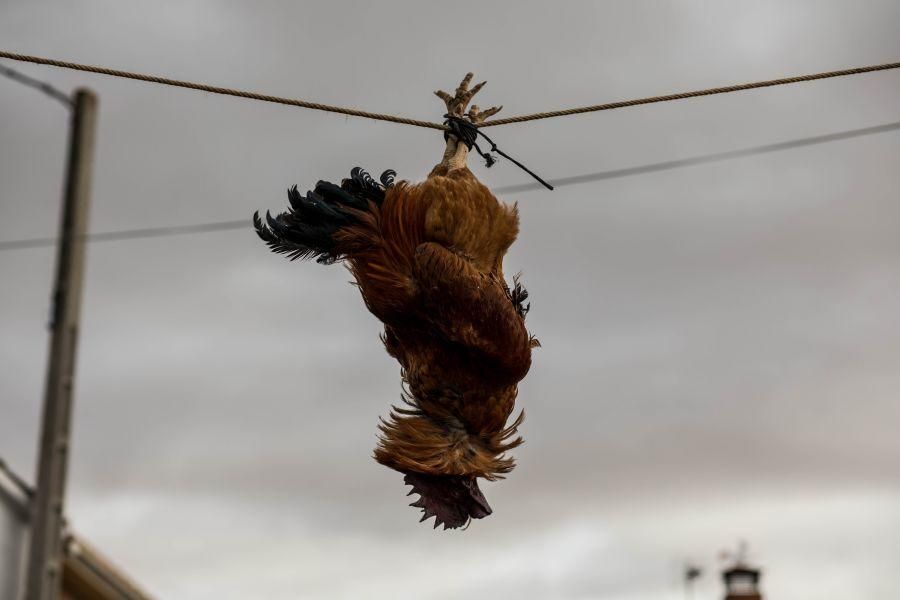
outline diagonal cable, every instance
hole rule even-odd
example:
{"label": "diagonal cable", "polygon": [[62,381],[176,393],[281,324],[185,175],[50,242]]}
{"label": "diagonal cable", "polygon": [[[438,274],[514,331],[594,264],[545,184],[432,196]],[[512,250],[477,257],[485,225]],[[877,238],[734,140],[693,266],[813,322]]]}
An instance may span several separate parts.
{"label": "diagonal cable", "polygon": [[[89,234],[84,238],[89,242],[107,242],[141,238],[164,237],[168,236],[231,230],[245,228],[250,231],[252,226],[250,219],[247,219],[206,223],[191,225],[137,229]],[[57,243],[56,238],[33,238],[22,240],[4,241],[0,242],[0,251],[53,246]]]}
{"label": "diagonal cable", "polygon": [[62,103],[68,108],[72,109],[73,103],[71,97],[67,94],[54,87],[50,84],[31,77],[6,66],[0,63],[0,74],[10,79],[32,88],[39,90],[48,96]]}
{"label": "diagonal cable", "polygon": [[[832,142],[900,130],[900,121],[881,125],[792,140],[742,149],[619,169],[586,174],[557,179],[552,182],[557,187],[581,184],[711,163]],[[99,242],[211,232],[250,228],[251,224],[247,219],[190,225],[138,229],[90,234],[86,237],[89,242]],[[35,238],[22,240],[0,241],[0,251],[53,246],[56,242],[56,238]],[[525,192],[544,189],[540,183],[531,183],[497,187],[493,190],[496,194]]]}
{"label": "diagonal cable", "polygon": [[[881,125],[792,140],[746,148],[654,163],[637,166],[572,176],[551,180],[552,185],[557,187],[581,184],[663,171],[735,159],[838,141],[882,133],[900,130],[900,121]],[[495,193],[514,193],[543,190],[542,185],[535,183],[504,185],[493,189]]]}

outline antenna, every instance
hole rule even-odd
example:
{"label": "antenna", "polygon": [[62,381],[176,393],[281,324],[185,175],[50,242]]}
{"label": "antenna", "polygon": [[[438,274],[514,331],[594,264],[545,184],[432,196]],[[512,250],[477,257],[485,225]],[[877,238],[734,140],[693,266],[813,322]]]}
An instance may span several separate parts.
{"label": "antenna", "polygon": [[740,539],[738,542],[736,550],[728,550],[724,549],[719,552],[718,555],[719,560],[723,562],[730,562],[734,565],[747,565],[749,558],[749,546],[746,540]]}
{"label": "antenna", "polygon": [[685,596],[686,600],[693,600],[694,596],[694,581],[702,576],[702,568],[692,562],[689,562],[684,565],[683,573],[685,590]]}

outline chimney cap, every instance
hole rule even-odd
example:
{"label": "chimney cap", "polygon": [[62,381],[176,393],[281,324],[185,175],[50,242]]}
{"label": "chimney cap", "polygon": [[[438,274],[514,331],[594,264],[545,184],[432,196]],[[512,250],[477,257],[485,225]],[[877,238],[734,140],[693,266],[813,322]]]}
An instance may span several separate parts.
{"label": "chimney cap", "polygon": [[762,572],[759,569],[753,568],[741,563],[738,563],[722,572],[723,578],[726,582],[726,583],[735,578],[742,579],[751,579],[755,582],[759,581]]}

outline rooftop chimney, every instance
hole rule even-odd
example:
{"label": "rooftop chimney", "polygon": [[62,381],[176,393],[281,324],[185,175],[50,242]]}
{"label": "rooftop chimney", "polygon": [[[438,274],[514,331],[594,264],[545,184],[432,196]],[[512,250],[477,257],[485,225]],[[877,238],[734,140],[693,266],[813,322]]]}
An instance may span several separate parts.
{"label": "rooftop chimney", "polygon": [[762,595],[759,590],[759,584],[761,573],[759,569],[748,566],[747,559],[748,550],[745,542],[741,541],[736,553],[726,552],[721,553],[721,558],[731,561],[731,566],[723,571],[722,575],[726,590],[725,600],[762,600]]}
{"label": "rooftop chimney", "polygon": [[758,586],[760,578],[760,570],[749,567],[742,563],[738,563],[721,573],[726,587],[726,593],[725,600],[762,600],[762,596],[759,590]]}

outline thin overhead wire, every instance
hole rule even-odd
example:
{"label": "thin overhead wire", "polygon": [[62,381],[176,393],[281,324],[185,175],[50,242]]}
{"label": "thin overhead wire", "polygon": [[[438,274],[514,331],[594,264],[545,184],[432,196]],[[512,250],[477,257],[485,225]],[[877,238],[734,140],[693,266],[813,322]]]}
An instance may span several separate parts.
{"label": "thin overhead wire", "polygon": [[[246,219],[238,220],[213,222],[190,225],[137,229],[89,234],[84,238],[89,242],[102,242],[117,241],[141,238],[164,237],[189,234],[231,230],[245,228],[250,231],[251,221],[248,216]],[[35,238],[29,239],[0,242],[0,251],[17,250],[21,249],[54,246],[57,242],[57,238]]]}
{"label": "thin overhead wire", "polygon": [[[892,123],[775,143],[746,148],[648,164],[638,166],[584,174],[551,180],[551,184],[557,187],[568,186],[626,177],[718,162],[827,143],[900,130],[900,121]],[[537,183],[524,183],[493,188],[494,193],[515,193],[544,190],[543,186]]]}
{"label": "thin overhead wire", "polygon": [[1,457],[0,459],[0,473],[2,473],[26,496],[31,498],[34,494],[34,489],[11,468],[7,464]]}
{"label": "thin overhead wire", "polygon": [[42,92],[46,95],[64,104],[67,108],[71,109],[73,105],[71,96],[54,87],[48,83],[31,77],[6,66],[0,63],[0,74],[8,78],[24,85],[38,90]]}
{"label": "thin overhead wire", "polygon": [[[118,77],[238,97],[354,116],[446,131],[447,126],[439,123],[312,102],[185,81],[102,67],[9,52],[0,50],[0,57],[9,59]],[[486,127],[593,112],[609,110],[625,107],[754,89],[900,68],[900,62],[889,63],[743,84],[623,101],[489,120],[478,127]]]}
{"label": "thin overhead wire", "polygon": [[[554,186],[561,187],[705,164],[844,140],[900,130],[900,121],[881,125],[792,140],[742,149],[619,169],[585,174],[552,180]],[[251,220],[247,219],[215,222],[191,225],[138,229],[92,234],[87,235],[88,242],[100,242],[190,234],[251,228]],[[55,246],[56,238],[35,238],[29,239],[0,242],[0,252],[23,249]],[[515,193],[542,190],[541,184],[531,183],[496,187],[493,191],[497,193]]]}

